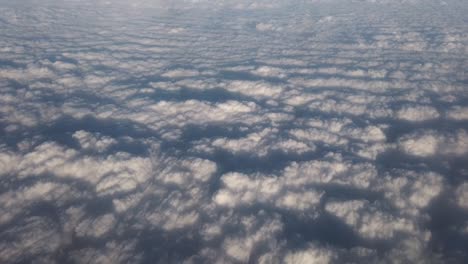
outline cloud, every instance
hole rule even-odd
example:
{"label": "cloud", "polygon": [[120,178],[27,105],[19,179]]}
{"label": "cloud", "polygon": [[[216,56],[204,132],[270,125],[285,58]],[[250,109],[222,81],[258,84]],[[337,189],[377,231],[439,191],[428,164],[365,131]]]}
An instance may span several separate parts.
{"label": "cloud", "polygon": [[80,156],[80,153],[73,149],[68,149],[51,142],[46,142],[36,147],[37,148],[23,156],[17,167],[17,173],[18,177],[38,176],[42,174],[50,173],[58,177],[65,178],[72,178],[96,184],[96,189],[100,192],[114,192],[131,190],[137,187],[138,183],[144,182],[149,176],[151,164],[149,158],[133,157],[126,153],[121,152],[99,159],[95,159],[90,156]]}
{"label": "cloud", "polygon": [[464,107],[456,106],[449,109],[448,114],[447,114],[450,119],[459,120],[468,120],[468,107]]}
{"label": "cloud", "polygon": [[435,108],[426,106],[413,106],[415,107],[405,106],[407,107],[402,107],[397,113],[398,118],[403,120],[412,121],[424,121],[438,118],[440,116],[438,112]]}
{"label": "cloud", "polygon": [[268,243],[282,228],[281,222],[274,218],[270,220],[266,220],[261,226],[257,227],[255,219],[253,217],[241,219],[241,233],[245,233],[245,235],[231,237],[226,239],[223,244],[223,248],[227,256],[237,261],[243,262],[248,261],[255,246],[257,246],[262,243]]}
{"label": "cloud", "polygon": [[333,154],[327,154],[324,160],[317,160],[299,163],[295,162],[284,169],[284,176],[288,181],[289,184],[296,186],[300,186],[312,184],[333,184],[349,186],[357,188],[367,188],[377,175],[376,170],[372,164],[366,163],[358,163],[354,164],[343,159],[341,155]]}
{"label": "cloud", "polygon": [[179,70],[171,70],[161,74],[162,77],[171,78],[180,78],[193,77],[199,75],[199,72],[194,70],[189,70],[181,69]]}
{"label": "cloud", "polygon": [[455,193],[456,195],[457,204],[461,207],[464,208],[468,208],[468,185],[467,183],[463,183],[457,188]]}
{"label": "cloud", "polygon": [[69,202],[80,198],[84,193],[67,185],[51,182],[39,182],[31,186],[26,186],[16,190],[5,192],[0,195],[0,200],[2,201],[2,205],[0,208],[2,215],[0,218],[0,224],[6,224],[22,213],[25,208],[34,205],[37,201],[50,202],[54,202],[61,204]]}
{"label": "cloud", "polygon": [[466,38],[465,19],[468,6],[460,1],[362,1],[323,0],[304,1],[266,0],[189,1],[143,0],[102,0],[98,1],[45,1],[31,5],[19,0],[0,7],[0,263],[36,262],[45,263],[388,263],[462,262],[468,256],[463,247],[467,231],[467,167],[464,160],[467,154]]}
{"label": "cloud", "polygon": [[313,208],[317,207],[323,194],[324,193],[312,190],[301,190],[297,187],[299,190],[292,190],[289,185],[288,181],[281,178],[271,178],[258,175],[253,179],[245,175],[237,173],[233,173],[222,176],[222,180],[224,188],[220,189],[214,197],[215,203],[222,206],[231,207],[245,206],[261,204],[270,204],[277,207],[287,209],[301,211],[307,210],[312,217],[315,213]]}
{"label": "cloud", "polygon": [[332,251],[325,249],[318,248],[314,245],[310,245],[307,249],[299,251],[293,252],[288,253],[284,258],[284,262],[289,264],[290,263],[332,263],[335,256]]}
{"label": "cloud", "polygon": [[100,152],[104,151],[112,145],[117,143],[118,142],[114,139],[109,137],[102,137],[98,135],[94,135],[91,133],[81,130],[74,133],[73,136],[79,143],[81,147],[81,148],[94,150]]}
{"label": "cloud", "polygon": [[86,219],[78,224],[75,229],[75,234],[79,237],[100,237],[110,232],[114,228],[115,222],[115,217],[111,214],[105,214],[107,215],[100,216],[96,219],[90,220],[91,219]]}
{"label": "cloud", "polygon": [[262,83],[243,81],[235,81],[227,84],[226,90],[233,92],[238,93],[249,96],[253,98],[259,99],[266,98],[273,99],[277,97],[282,93],[283,89],[279,86],[273,85],[266,83]]}
{"label": "cloud", "polygon": [[[285,78],[287,75],[283,69],[282,68],[267,66],[261,66],[251,72],[255,75],[257,75],[263,77],[281,78]],[[258,24],[257,27],[258,29]]]}
{"label": "cloud", "polygon": [[67,260],[71,261],[87,263],[107,263],[111,262],[115,263],[130,262],[138,262],[143,260],[140,254],[135,255],[135,241],[108,241],[102,249],[88,248],[83,249],[74,251],[68,256]]}
{"label": "cloud", "polygon": [[[2,240],[0,243],[1,261],[8,262],[17,259],[36,259],[42,262],[54,261],[50,255],[57,251],[61,246],[62,242],[60,237],[57,233],[56,228],[50,220],[44,217],[30,217],[22,219],[18,226],[1,233],[3,237],[10,237],[9,241]],[[47,244],[43,242],[47,240]]]}
{"label": "cloud", "polygon": [[404,171],[396,171],[379,179],[378,189],[382,190],[388,201],[404,212],[414,215],[418,215],[420,210],[424,209],[430,204],[431,200],[438,196],[444,189],[445,184],[442,176],[433,172],[417,173],[413,171]]}
{"label": "cloud", "polygon": [[407,154],[423,157],[428,157],[436,155],[451,155],[460,156],[468,152],[468,137],[466,131],[461,129],[454,132],[443,134],[433,131],[419,131],[403,136],[399,141],[399,145]]}
{"label": "cloud", "polygon": [[264,157],[272,154],[275,152],[280,152],[288,154],[302,154],[308,152],[312,152],[315,150],[315,146],[311,143],[296,140],[289,138],[280,138],[279,134],[280,130],[275,128],[273,129],[269,128],[258,132],[250,133],[245,137],[237,139],[221,138],[216,138],[210,142],[202,141],[196,144],[195,150],[213,152],[217,149],[221,149],[226,150],[234,154],[245,154],[250,155],[252,154],[259,157]]}
{"label": "cloud", "polygon": [[343,220],[346,224],[351,226],[363,237],[371,239],[392,239],[396,232],[402,232],[409,233],[414,232],[414,224],[402,218],[396,218],[389,214],[379,211],[377,206],[370,204],[366,201],[358,200],[341,202],[331,202],[326,204],[325,210]]}

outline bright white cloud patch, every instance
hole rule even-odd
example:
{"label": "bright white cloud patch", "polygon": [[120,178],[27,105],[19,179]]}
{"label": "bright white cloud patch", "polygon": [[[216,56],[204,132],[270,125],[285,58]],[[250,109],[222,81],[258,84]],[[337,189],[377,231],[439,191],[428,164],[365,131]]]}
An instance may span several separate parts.
{"label": "bright white cloud patch", "polygon": [[377,177],[377,171],[370,163],[358,163],[354,164],[348,161],[343,160],[342,155],[328,154],[325,160],[318,160],[299,163],[294,162],[289,166],[285,168],[283,178],[290,184],[297,187],[318,184],[328,184],[349,186],[355,188],[367,188],[372,181]]}
{"label": "bright white cloud patch", "polygon": [[271,204],[280,208],[301,211],[308,211],[308,214],[315,215],[314,209],[319,203],[323,193],[315,190],[296,190],[288,184],[287,179],[274,177],[268,177],[257,175],[253,176],[254,179],[248,176],[237,173],[232,173],[221,177],[225,188],[220,189],[214,198],[215,203],[222,206],[233,207],[255,205],[260,203]]}
{"label": "bright white cloud patch", "polygon": [[196,144],[195,150],[212,152],[219,149],[225,150],[235,154],[253,155],[261,157],[264,157],[278,152],[288,154],[302,154],[308,152],[313,152],[316,148],[313,142],[309,142],[304,140],[296,140],[292,138],[282,138],[280,135],[280,129],[268,129],[265,129],[259,132],[250,133],[245,137],[237,139],[219,138],[214,139],[212,142],[201,141]]}
{"label": "bright white cloud patch", "polygon": [[74,133],[73,136],[79,143],[82,148],[85,149],[89,149],[99,151],[104,151],[109,147],[118,142],[114,139],[109,137],[101,137],[98,135],[94,135],[91,133],[81,130]]}
{"label": "bright white cloud patch", "polygon": [[288,253],[284,258],[284,262],[290,264],[299,263],[303,264],[308,263],[332,263],[335,257],[332,251],[325,249],[317,248],[312,245],[307,249]]}
{"label": "bright white cloud patch", "polygon": [[400,146],[407,154],[424,157],[428,157],[438,155],[452,155],[461,156],[468,153],[468,135],[466,131],[459,129],[455,133],[451,132],[446,134],[441,134],[435,131],[430,130],[428,131],[420,131],[401,137],[399,144]]}
{"label": "bright white cloud patch", "polygon": [[410,106],[406,106],[397,111],[397,115],[399,119],[401,119],[409,121],[424,121],[438,118],[439,117],[439,113],[438,112],[435,108],[428,106],[416,106],[414,107]]}
{"label": "bright white cloud patch", "polygon": [[459,206],[466,209],[468,208],[468,183],[463,183],[457,188],[455,193],[456,197],[456,200]]}
{"label": "bright white cloud patch", "polygon": [[384,195],[390,203],[399,208],[402,212],[414,215],[418,215],[422,209],[426,208],[434,198],[435,198],[443,191],[444,187],[443,177],[441,175],[431,172],[417,173],[413,171],[401,170],[403,171],[396,171],[379,179],[378,187],[377,188],[383,191]]}
{"label": "bright white cloud patch", "polygon": [[240,81],[235,81],[230,83],[226,86],[226,90],[231,92],[238,93],[255,98],[261,99],[262,98],[266,98],[270,99],[278,97],[281,93],[283,89],[281,87],[274,85],[262,82],[256,83],[258,82]]}
{"label": "bright white cloud patch", "polygon": [[467,258],[467,208],[468,102],[466,75],[468,48],[466,20],[468,4],[459,0],[382,0],[370,1],[322,0],[305,1],[267,0],[186,1],[182,0],[14,1],[0,0],[0,263],[442,263],[463,263]]}

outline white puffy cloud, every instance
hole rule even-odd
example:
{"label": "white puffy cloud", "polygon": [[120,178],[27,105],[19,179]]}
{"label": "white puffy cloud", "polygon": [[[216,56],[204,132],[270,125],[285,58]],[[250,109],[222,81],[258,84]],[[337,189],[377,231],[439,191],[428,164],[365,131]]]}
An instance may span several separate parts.
{"label": "white puffy cloud", "polygon": [[306,212],[312,216],[317,213],[314,210],[320,202],[323,192],[319,192],[313,189],[291,188],[290,183],[283,177],[271,177],[260,175],[249,176],[238,173],[231,173],[222,176],[223,188],[219,190],[213,199],[215,203],[221,206],[229,207],[250,206],[258,204],[269,204],[276,207],[291,210]]}
{"label": "white puffy cloud", "polygon": [[405,152],[413,155],[426,157],[427,156],[432,156],[437,152],[438,148],[438,138],[431,134],[425,134],[423,135],[413,135],[413,137],[408,136],[402,139],[400,145]]}
{"label": "white puffy cloud", "polygon": [[106,136],[102,137],[98,135],[93,135],[93,134],[86,131],[81,130],[74,133],[73,136],[79,143],[82,148],[85,149],[92,149],[100,152],[104,151],[109,147],[118,142],[114,139]]}
{"label": "white puffy cloud", "polygon": [[298,263],[296,264],[315,263],[333,263],[335,257],[336,257],[333,251],[326,249],[320,248],[311,244],[310,246],[303,250],[296,251],[287,253],[284,258],[284,263],[293,264]]}
{"label": "white puffy cloud", "polygon": [[0,152],[0,175],[7,175],[12,172],[15,171],[17,164],[19,161],[19,156],[18,156],[13,153],[5,151],[3,152],[4,151]]}
{"label": "white puffy cloud", "polygon": [[361,200],[353,200],[355,201],[335,202],[326,203],[325,210],[341,219],[363,237],[373,239],[392,239],[397,232],[410,233],[416,232],[415,224],[403,218],[396,217],[388,213],[379,210],[378,205],[370,204],[369,202]]}
{"label": "white puffy cloud", "polygon": [[457,188],[455,192],[456,200],[458,205],[463,208],[467,209],[468,207],[468,183],[464,183],[457,187]]}
{"label": "white puffy cloud", "polygon": [[426,131],[418,131],[404,136],[399,139],[399,147],[408,154],[423,157],[428,157],[438,155],[450,155],[461,156],[468,152],[468,135],[466,131],[461,129],[454,132],[443,134],[432,130]]}
{"label": "white puffy cloud", "polygon": [[274,25],[267,23],[259,23],[256,25],[256,29],[259,31],[273,31],[278,30]]}
{"label": "white puffy cloud", "polygon": [[329,146],[341,147],[345,149],[352,147],[352,151],[361,156],[366,158],[375,159],[377,155],[391,147],[385,143],[386,137],[384,130],[380,127],[376,126],[371,126],[359,127],[355,126],[351,120],[346,118],[340,119],[332,119],[324,120],[311,118],[305,121],[306,129],[293,129],[288,132],[293,138],[308,142],[308,141]]}
{"label": "white puffy cloud", "polygon": [[315,218],[318,213],[317,208],[324,192],[319,191],[321,185],[337,185],[348,186],[356,188],[367,188],[375,180],[377,172],[373,166],[366,163],[358,164],[354,164],[344,161],[341,156],[334,156],[330,155],[327,160],[298,163],[295,162],[285,168],[283,173],[278,176],[252,175],[247,175],[239,173],[230,173],[222,176],[222,187],[216,194],[213,199],[215,203],[221,206],[231,208],[253,206],[259,204],[265,204],[283,209],[302,212]]}
{"label": "white puffy cloud", "polygon": [[178,69],[174,69],[176,70],[171,70],[164,73],[161,76],[168,78],[173,78],[190,77],[194,77],[200,74],[198,71],[194,70]]}
{"label": "white puffy cloud", "polygon": [[23,208],[33,205],[36,201],[44,201],[62,203],[68,202],[81,197],[80,192],[64,184],[60,184],[49,182],[40,182],[32,186],[6,192],[2,193],[0,196],[0,201],[3,203],[0,207],[1,216],[0,217],[0,224],[6,224],[23,212]]}
{"label": "white puffy cloud", "polygon": [[216,149],[221,149],[226,150],[234,154],[245,154],[250,155],[252,154],[256,156],[263,157],[273,153],[274,152],[280,152],[288,154],[302,154],[308,152],[313,152],[315,149],[315,145],[311,142],[306,142],[302,140],[297,140],[289,138],[280,138],[280,130],[276,128],[268,128],[258,132],[254,132],[249,134],[245,137],[237,139],[221,138],[216,138],[210,142],[202,141],[197,143],[194,150],[198,150],[212,152]]}
{"label": "white puffy cloud", "polygon": [[[269,66],[261,66],[252,71],[251,70],[252,74],[257,75],[263,77],[283,78],[287,77],[286,76],[286,74],[282,68],[273,67]],[[259,28],[259,24],[256,25],[257,29]]]}
{"label": "white puffy cloud", "polygon": [[414,215],[418,215],[420,210],[426,208],[432,200],[440,194],[444,189],[445,184],[442,176],[436,173],[431,172],[419,173],[412,171],[401,170],[403,171],[398,171],[380,178],[376,188],[382,191],[388,202],[389,202],[398,208],[403,212]]}
{"label": "white puffy cloud", "polygon": [[306,140],[314,142],[318,142],[333,145],[346,145],[348,144],[348,140],[326,130],[321,130],[313,128],[305,130],[301,129],[299,129],[291,130],[290,132],[291,136],[301,140]]}
{"label": "white puffy cloud", "polygon": [[354,163],[344,160],[342,156],[338,154],[328,154],[324,160],[317,160],[299,163],[294,162],[285,168],[283,176],[282,176],[287,183],[293,186],[297,186],[323,184],[327,184],[349,186],[357,188],[367,188],[374,181],[377,176],[377,172],[374,166],[369,163]]}
{"label": "white puffy cloud", "polygon": [[234,81],[227,84],[226,89],[231,92],[238,93],[249,96],[253,98],[260,99],[265,98],[272,99],[276,98],[282,94],[283,88],[279,86],[270,84],[265,82],[261,82],[239,81]]}
{"label": "white puffy cloud", "polygon": [[90,156],[81,156],[79,152],[73,149],[65,148],[55,143],[49,142],[45,142],[20,158],[20,161],[16,168],[16,172],[19,177],[37,176],[43,174],[52,174],[58,177],[77,179],[96,184],[96,190],[102,194],[133,190],[140,184],[146,181],[150,175],[151,161],[147,158],[130,156],[128,153],[120,152],[110,155],[106,157],[97,159]]}
{"label": "white puffy cloud", "polygon": [[283,228],[282,223],[276,218],[264,221],[260,227],[254,217],[245,217],[240,220],[241,224],[241,228],[240,235],[226,238],[223,243],[222,246],[226,255],[234,260],[242,262],[248,261],[255,247],[262,243],[267,243],[273,239]]}
{"label": "white puffy cloud", "polygon": [[426,106],[406,106],[401,108],[401,109],[397,111],[397,117],[400,119],[410,121],[424,121],[438,118],[440,116],[438,112],[434,107]]}
{"label": "white puffy cloud", "polygon": [[144,216],[145,221],[151,226],[164,229],[165,230],[175,230],[193,226],[199,219],[200,215],[197,208],[200,199],[199,194],[200,191],[191,189],[191,192],[184,194],[180,192],[171,192],[163,201],[159,206],[152,211],[147,212]]}

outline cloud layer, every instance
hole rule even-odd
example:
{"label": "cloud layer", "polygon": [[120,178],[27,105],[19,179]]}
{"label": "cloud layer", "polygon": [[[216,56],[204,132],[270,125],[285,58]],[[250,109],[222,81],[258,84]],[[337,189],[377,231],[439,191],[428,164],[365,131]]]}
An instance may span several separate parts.
{"label": "cloud layer", "polygon": [[40,3],[0,1],[0,175],[0,263],[438,263],[465,263],[468,250],[468,101],[466,68],[468,64],[467,4],[460,0],[356,1],[331,0],[303,1],[149,1],[44,1]]}

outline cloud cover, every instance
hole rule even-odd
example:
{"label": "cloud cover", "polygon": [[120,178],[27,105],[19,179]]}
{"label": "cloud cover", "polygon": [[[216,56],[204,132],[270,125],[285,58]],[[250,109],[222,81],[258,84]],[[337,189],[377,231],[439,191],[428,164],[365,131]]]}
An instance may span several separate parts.
{"label": "cloud cover", "polygon": [[60,1],[50,0],[38,2],[0,0],[0,251],[0,262],[71,263],[388,263],[465,263],[468,242],[467,91],[468,40],[464,20],[468,7],[464,1],[344,1],[340,0],[308,1]]}

